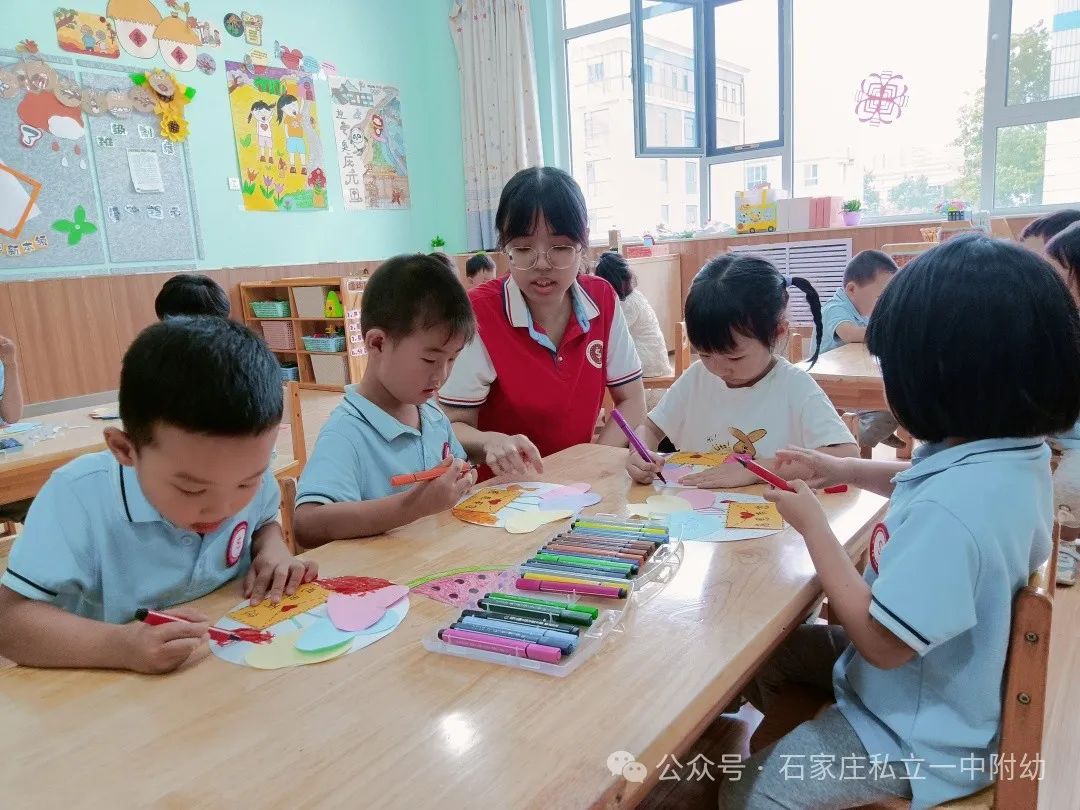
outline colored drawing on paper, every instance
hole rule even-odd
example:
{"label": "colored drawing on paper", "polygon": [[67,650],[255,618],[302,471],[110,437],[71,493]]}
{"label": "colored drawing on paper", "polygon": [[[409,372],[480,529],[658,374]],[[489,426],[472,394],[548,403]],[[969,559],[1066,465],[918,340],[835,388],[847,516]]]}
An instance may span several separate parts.
{"label": "colored drawing on paper", "polygon": [[322,578],[315,581],[316,584],[332,592],[351,595],[361,594],[387,587],[392,584],[389,580],[379,578],[356,576],[341,576],[330,578]]}
{"label": "colored drawing on paper", "polygon": [[251,211],[288,211],[323,210],[327,208],[326,181],[312,75],[303,72],[269,67],[246,66],[240,62],[225,61],[235,144],[240,170],[244,209]]}
{"label": "colored drawing on paper", "polygon": [[402,209],[410,207],[410,194],[399,90],[395,87],[334,75],[328,75],[334,113],[333,121],[341,175],[344,204],[347,209]]}
{"label": "colored drawing on paper", "polygon": [[756,503],[734,502],[727,505],[726,522],[726,528],[747,529],[770,529],[779,530],[783,528],[783,520],[774,503]]}
{"label": "colored drawing on paper", "polygon": [[337,646],[315,652],[304,652],[298,649],[296,645],[303,636],[303,631],[296,631],[278,636],[269,644],[253,646],[246,654],[244,660],[249,666],[259,669],[276,669],[323,662],[342,655],[348,650],[349,642],[347,641]]}
{"label": "colored drawing on paper", "polygon": [[730,454],[726,452],[715,451],[707,452],[679,451],[668,456],[666,460],[667,464],[693,466],[705,468],[715,467],[725,463]]}
{"label": "colored drawing on paper", "polygon": [[[480,525],[504,528],[513,533],[524,533],[533,530],[544,523],[563,519],[600,500],[593,494],[582,491],[580,487],[585,485],[567,485],[536,482],[524,482],[485,487],[461,500],[452,510],[453,515],[464,522]],[[520,514],[545,512],[541,517],[519,517],[511,522],[510,518]]]}
{"label": "colored drawing on paper", "polygon": [[475,605],[476,601],[490,592],[507,590],[512,587],[518,576],[517,571],[507,570],[510,566],[487,566],[489,567],[456,569],[425,576],[408,583],[414,593],[419,594],[439,602],[463,608]]}
{"label": "colored drawing on paper", "polygon": [[54,22],[59,47],[63,50],[71,53],[115,59],[121,54],[116,32],[109,18],[96,13],[58,7],[54,12]]}
{"label": "colored drawing on paper", "polygon": [[41,213],[36,204],[41,189],[40,182],[8,166],[0,159],[0,235],[15,238],[19,237],[27,221]]}
{"label": "colored drawing on paper", "polygon": [[308,611],[325,603],[329,592],[317,584],[308,583],[299,587],[295,593],[290,596],[284,596],[277,606],[266,600],[255,606],[242,606],[229,613],[228,617],[238,622],[260,630],[268,628],[293,616]]}

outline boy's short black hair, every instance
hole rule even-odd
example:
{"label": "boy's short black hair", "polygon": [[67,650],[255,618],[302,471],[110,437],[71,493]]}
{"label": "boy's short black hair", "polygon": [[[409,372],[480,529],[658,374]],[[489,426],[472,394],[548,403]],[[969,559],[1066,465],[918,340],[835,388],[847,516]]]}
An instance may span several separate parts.
{"label": "boy's short black hair", "polygon": [[434,251],[428,255],[440,261],[447,267],[456,273],[456,265],[453,259],[447,254],[441,251]]}
{"label": "boy's short black hair", "polygon": [[878,250],[864,250],[857,254],[848,264],[845,270],[843,281],[845,285],[854,282],[861,287],[873,282],[879,272],[895,273],[899,269],[892,258],[887,254]]}
{"label": "boy's short black hair", "polygon": [[949,438],[976,439],[1045,436],[1071,428],[1080,413],[1080,315],[1061,278],[1042,257],[1016,244],[975,233],[956,236],[916,258],[896,275],[875,306],[866,332],[867,349],[879,359],[889,406],[900,423],[916,438],[933,442]]}
{"label": "boy's short black hair", "polygon": [[499,247],[505,247],[511,240],[532,235],[540,215],[546,219],[554,234],[568,238],[584,249],[589,247],[588,211],[580,186],[566,171],[549,166],[525,168],[513,176],[503,188],[495,220],[496,227],[499,232]]}
{"label": "boy's short black hair", "polygon": [[174,276],[165,282],[155,300],[155,310],[159,320],[175,316],[214,316],[228,318],[230,310],[229,297],[221,286],[206,275],[189,273],[182,273]]}
{"label": "boy's short black hair", "polygon": [[1059,264],[1066,272],[1073,286],[1080,290],[1080,220],[1062,231],[1047,242],[1045,248],[1046,254]]}
{"label": "boy's short black hair", "polygon": [[361,303],[361,328],[364,335],[376,327],[395,339],[404,338],[415,331],[436,327],[446,327],[449,336],[463,336],[468,342],[475,332],[475,320],[468,296],[457,276],[445,263],[434,257],[421,254],[395,256],[383,263],[371,276],[364,290]]}
{"label": "boy's short black hair", "polygon": [[1048,241],[1066,228],[1080,220],[1080,210],[1074,209],[1062,209],[1037,218],[1028,224],[1021,233],[1021,241],[1034,236]]}
{"label": "boy's short black hair", "polygon": [[137,447],[152,444],[155,424],[164,423],[194,433],[216,436],[256,436],[277,425],[282,420],[283,396],[279,363],[260,337],[241,324],[222,318],[176,316],[145,328],[136,338],[123,357],[119,393],[119,411],[125,431]]}
{"label": "boy's short black hair", "polygon": [[482,272],[496,270],[496,265],[493,259],[485,252],[479,252],[470,257],[466,263],[465,270],[467,278],[472,278]]}
{"label": "boy's short black hair", "polygon": [[609,282],[615,290],[620,300],[624,300],[633,291],[635,284],[635,278],[626,258],[614,251],[605,251],[600,257],[596,264],[595,274]]}

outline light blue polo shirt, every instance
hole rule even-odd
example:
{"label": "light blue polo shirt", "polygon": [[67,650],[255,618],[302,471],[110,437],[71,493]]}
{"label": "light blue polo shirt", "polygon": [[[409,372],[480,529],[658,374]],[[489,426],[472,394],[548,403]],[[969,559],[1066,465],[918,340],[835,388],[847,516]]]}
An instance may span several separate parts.
{"label": "light blue polo shirt", "polygon": [[849,322],[858,327],[864,327],[868,325],[869,318],[860,314],[842,286],[841,286],[830,300],[826,302],[822,308],[823,333],[821,347],[821,354],[846,344],[836,334],[836,329],[845,322]]}
{"label": "light blue polo shirt", "polygon": [[353,502],[383,498],[406,489],[392,487],[389,480],[394,475],[420,472],[436,466],[448,455],[463,459],[467,456],[445,415],[432,400],[419,406],[420,430],[407,426],[358,393],[355,385],[346,386],[345,398],[334,410],[322,430],[300,478],[297,489],[297,504]]}
{"label": "light blue polo shirt", "polygon": [[1062,449],[1076,449],[1080,448],[1080,421],[1078,421],[1071,429],[1065,432],[1051,437],[1051,443],[1056,445]]}
{"label": "light blue polo shirt", "polygon": [[172,526],[145,498],[134,468],[121,466],[109,451],[83,455],[54,472],[33,501],[23,531],[14,546],[1,584],[28,598],[48,602],[82,617],[116,623],[130,622],[139,608],[159,609],[194,600],[245,574],[250,564],[252,536],[257,529],[276,518],[281,493],[269,468],[250,502],[215,532],[204,536]]}
{"label": "light blue polo shirt", "polygon": [[992,781],[990,760],[999,743],[1003,674],[1010,633],[1012,598],[1051,551],[1052,505],[1048,446],[1035,438],[979,440],[950,448],[924,444],[916,452],[912,467],[894,477],[895,488],[885,520],[874,529],[865,579],[873,591],[869,614],[918,653],[910,662],[891,670],[876,669],[850,645],[835,665],[833,675],[837,704],[871,755],[887,755],[898,776],[906,766],[916,808],[926,808],[980,790]]}

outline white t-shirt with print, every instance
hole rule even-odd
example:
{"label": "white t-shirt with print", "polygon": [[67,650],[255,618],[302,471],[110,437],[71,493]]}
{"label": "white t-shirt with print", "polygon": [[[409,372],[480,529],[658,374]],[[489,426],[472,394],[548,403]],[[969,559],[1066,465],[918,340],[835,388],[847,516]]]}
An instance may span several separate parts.
{"label": "white t-shirt with print", "polygon": [[855,442],[854,438],[825,394],[808,373],[778,357],[775,366],[765,377],[750,387],[730,388],[699,361],[692,364],[667,392],[649,416],[679,450],[739,452],[762,458],[773,458],[778,450],[791,445],[812,448]]}

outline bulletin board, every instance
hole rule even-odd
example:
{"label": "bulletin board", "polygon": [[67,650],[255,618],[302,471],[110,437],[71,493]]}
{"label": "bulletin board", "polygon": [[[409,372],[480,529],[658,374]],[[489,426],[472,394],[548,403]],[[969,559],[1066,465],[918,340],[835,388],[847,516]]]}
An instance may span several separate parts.
{"label": "bulletin board", "polygon": [[[59,108],[49,97],[53,94],[0,90],[0,274],[11,269],[97,265],[124,271],[123,263],[190,261],[203,258],[187,143],[162,143],[157,115],[132,110],[122,115],[91,115]],[[55,71],[59,81],[70,81],[102,92],[131,88],[130,74],[145,69],[122,65],[76,62],[66,57],[37,57]],[[0,69],[14,65],[23,55],[0,49]],[[144,188],[137,192],[133,181],[137,176]],[[134,153],[134,170],[128,153]]]}

